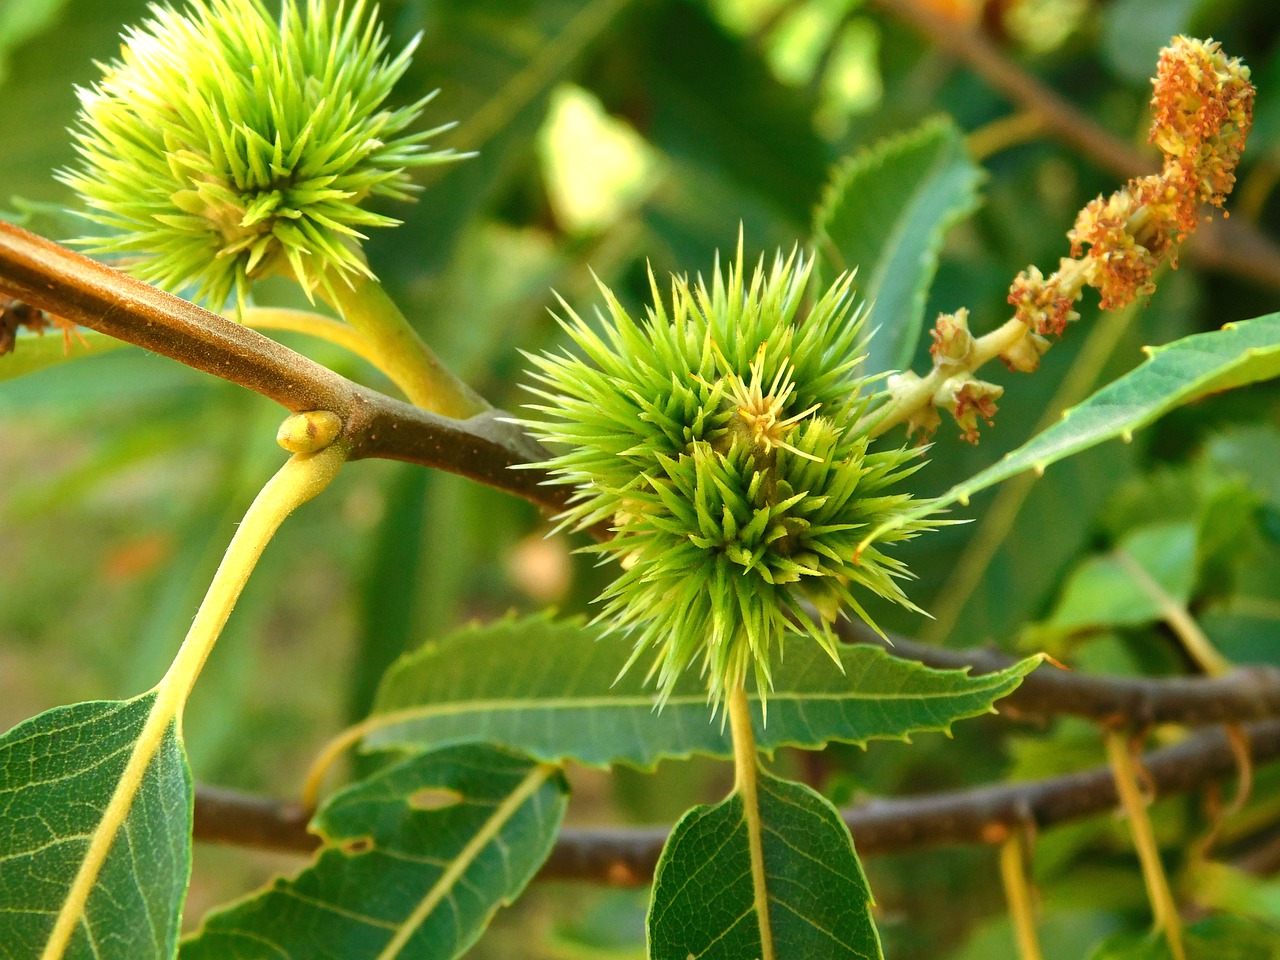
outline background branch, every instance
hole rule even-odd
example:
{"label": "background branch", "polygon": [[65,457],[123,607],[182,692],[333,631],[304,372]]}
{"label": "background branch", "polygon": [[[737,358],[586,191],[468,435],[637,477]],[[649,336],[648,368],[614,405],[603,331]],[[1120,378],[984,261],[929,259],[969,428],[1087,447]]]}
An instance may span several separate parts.
{"label": "background branch", "polygon": [[[1253,666],[1215,677],[1122,678],[1090,676],[1045,663],[1027,676],[1017,690],[1000,701],[1000,713],[1013,717],[1047,718],[1062,714],[1084,717],[1101,723],[1141,729],[1163,723],[1197,726],[1280,717],[1280,668]],[[894,636],[885,641],[863,624],[840,620],[834,630],[846,642],[875,643],[895,655],[938,669],[969,669],[978,674],[996,672],[1014,663],[1015,659],[994,650],[960,650],[940,648]]]}
{"label": "background branch", "polygon": [[[1114,810],[1118,800],[1110,769],[1101,768],[1033,782],[998,785],[908,798],[876,800],[842,811],[861,854],[873,856],[932,847],[1000,843],[1016,828],[1044,828]],[[621,886],[649,883],[668,831],[666,827],[565,829],[538,877],[542,879],[573,880]],[[214,788],[199,787],[195,798],[195,839],[308,854],[319,846],[319,839],[305,831],[305,812],[296,804],[286,804]],[[1143,759],[1155,796],[1167,797],[1186,793],[1236,773],[1236,757],[1223,731],[1199,732],[1178,745],[1147,753]],[[1244,725],[1253,763],[1261,765],[1280,757],[1280,719]]]}
{"label": "background branch", "polygon": [[[968,29],[913,0],[875,0],[882,9],[911,26],[935,46],[953,55],[1013,104],[1039,118],[1043,131],[1108,171],[1126,179],[1157,171],[1155,157],[1115,136],[1005,55],[994,42],[977,30]],[[1208,222],[1186,244],[1185,253],[1203,268],[1232,275],[1280,290],[1280,245],[1244,220],[1218,218]]]}

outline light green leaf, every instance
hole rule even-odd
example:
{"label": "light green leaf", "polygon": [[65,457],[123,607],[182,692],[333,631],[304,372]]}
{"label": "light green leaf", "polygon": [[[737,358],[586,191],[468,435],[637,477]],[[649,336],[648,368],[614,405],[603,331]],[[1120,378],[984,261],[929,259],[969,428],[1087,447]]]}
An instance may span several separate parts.
{"label": "light green leaf", "polygon": [[[67,958],[74,960],[170,960],[176,948],[180,917],[190,872],[192,787],[183,747],[169,722],[119,824],[104,823],[104,816],[149,718],[157,696],[149,694],[127,701],[91,702],[56,708],[16,726],[0,739],[0,903],[0,959]],[[110,845],[97,876],[79,895],[75,880],[93,843]],[[68,935],[51,944],[57,920],[65,915]]]}
{"label": "light green leaf", "polygon": [[[1064,413],[1062,421],[1044,431],[991,466],[916,509],[905,513],[894,523],[902,523],[957,502],[965,505],[973,494],[1029,469],[1041,473],[1051,464],[1115,437],[1130,439],[1134,431],[1148,425],[1174,409],[1210,394],[1280,377],[1280,312],[1224,326],[1221,330],[1190,336],[1160,347],[1146,349],[1148,361]],[[873,530],[865,542],[873,542],[891,528],[886,526]]]}
{"label": "light green leaf", "polygon": [[984,172],[969,159],[961,133],[948,118],[935,118],[904,135],[883,141],[848,158],[837,167],[815,216],[815,245],[823,278],[857,267],[857,292],[871,305],[870,324],[876,331],[869,345],[865,368],[870,374],[910,367],[922,330],[927,293],[936,272],[939,252],[948,229],[977,209]]}
{"label": "light green leaf", "polygon": [[126,342],[91,331],[78,332],[69,352],[64,348],[63,337],[56,331],[46,335],[23,335],[18,338],[14,351],[0,357],[0,381],[11,379],[74,360],[87,358],[128,346]]}
{"label": "light green leaf", "polygon": [[86,85],[102,76],[94,62],[118,53],[120,26],[131,22],[146,10],[145,0],[122,0],[70,3],[66,0],[0,0],[0,74],[3,78],[3,93],[0,97],[0,130],[23,131],[22,137],[9,137],[0,167],[0,206],[17,206],[14,197],[65,204],[69,192],[50,175],[53,170],[73,160],[75,153],[68,131],[78,108],[75,84]]}
{"label": "light green leaf", "polygon": [[1045,640],[1085,629],[1138,626],[1162,620],[1164,611],[1159,599],[1136,576],[1131,563],[1135,564],[1173,600],[1184,607],[1190,598],[1196,574],[1197,524],[1189,522],[1149,524],[1130,532],[1117,545],[1117,550],[1130,558],[1131,564],[1112,552],[1088,558],[1071,573],[1049,618],[1035,633]]}
{"label": "light green leaf", "polygon": [[200,931],[182,945],[181,960],[393,960],[442,960],[459,956],[476,940],[499,905],[513,901],[548,854],[557,835],[567,799],[567,786],[558,770],[488,746],[470,746],[410,757],[342,791],[327,802],[312,825],[326,842],[313,864],[291,880],[280,879],[262,893],[206,918]]}
{"label": "light green leaf", "polygon": [[[657,868],[648,922],[650,960],[743,960],[747,958],[823,958],[827,960],[869,960],[883,956],[871,914],[872,897],[845,824],[829,801],[806,786],[757,773],[758,803],[753,811],[738,791],[718,805],[697,807],[688,812],[672,832]],[[758,878],[751,862],[749,834],[755,828],[761,837],[762,873]],[[772,949],[763,947],[759,909],[766,902]]]}
{"label": "light green leaf", "polygon": [[10,65],[9,60],[11,53],[24,42],[52,26],[58,19],[67,0],[24,0],[20,2],[0,3],[0,86],[8,79]]}
{"label": "light green leaf", "polygon": [[[1190,872],[1190,879],[1194,889],[1186,891],[1196,904],[1207,910],[1230,912],[1237,915],[1264,917],[1280,920],[1280,878],[1273,875],[1257,875],[1228,862],[1205,860],[1195,865]],[[1280,932],[1276,932],[1277,944],[1280,945]]]}
{"label": "light green leaf", "polygon": [[[708,708],[705,682],[692,673],[681,679],[660,712],[659,697],[638,668],[618,676],[630,653],[629,642],[578,622],[556,622],[540,617],[464,629],[401,659],[385,676],[372,716],[361,726],[367,746],[428,748],[463,742],[494,742],[554,763],[567,758],[595,766],[623,762],[647,768],[662,758],[701,754],[731,756],[730,734]],[[795,638],[774,670],[774,690],[768,694],[768,723],[763,722],[758,695],[750,694],[758,746],[767,752],[784,745],[817,747],[831,740],[861,743],[871,739],[904,738],[915,732],[947,730],[954,721],[991,711],[992,702],[1010,693],[1039,661],[1035,657],[995,674],[969,676],[963,671],[938,671],[894,657],[869,644],[840,648],[842,670],[811,640]]]}

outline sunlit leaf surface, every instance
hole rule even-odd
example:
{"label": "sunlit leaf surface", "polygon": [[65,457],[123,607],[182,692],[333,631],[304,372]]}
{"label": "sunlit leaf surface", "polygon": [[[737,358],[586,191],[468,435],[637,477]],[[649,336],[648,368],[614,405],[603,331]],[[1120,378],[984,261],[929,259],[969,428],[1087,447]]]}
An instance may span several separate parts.
{"label": "sunlit leaf surface", "polygon": [[947,230],[976,209],[984,173],[969,159],[960,130],[948,120],[936,118],[903,137],[884,140],[853,155],[837,168],[816,215],[815,242],[824,279],[857,268],[857,294],[871,304],[870,324],[876,331],[868,346],[867,372],[874,373],[909,368],[921,335],[927,294],[937,269],[939,255]]}
{"label": "sunlit leaf surface", "polygon": [[[170,723],[119,825],[104,822],[104,815],[146,723],[156,695],[150,694],[127,701],[91,702],[56,708],[20,724],[0,739],[0,904],[0,959],[65,958],[72,960],[167,960],[173,955],[190,869],[192,787],[183,747]],[[77,896],[75,880],[93,844],[110,845],[94,883]],[[54,936],[58,917],[65,916],[69,935]]]}
{"label": "sunlit leaf surface", "polygon": [[[630,652],[628,642],[577,622],[556,622],[542,617],[464,629],[401,659],[386,675],[368,725],[367,745],[429,747],[468,741],[496,742],[547,760],[572,759],[595,766],[621,762],[647,767],[662,758],[696,754],[731,755],[730,737],[721,717],[711,715],[703,682],[695,675],[684,676],[660,711],[657,694],[640,668],[618,675]],[[937,671],[863,644],[841,648],[839,666],[812,641],[796,638],[774,669],[775,688],[768,695],[767,722],[753,693],[756,740],[767,751],[786,745],[815,747],[832,740],[861,743],[871,739],[904,738],[916,732],[948,730],[954,721],[991,711],[993,702],[1011,692],[1038,662],[1034,658],[997,673],[971,677],[963,671]]]}

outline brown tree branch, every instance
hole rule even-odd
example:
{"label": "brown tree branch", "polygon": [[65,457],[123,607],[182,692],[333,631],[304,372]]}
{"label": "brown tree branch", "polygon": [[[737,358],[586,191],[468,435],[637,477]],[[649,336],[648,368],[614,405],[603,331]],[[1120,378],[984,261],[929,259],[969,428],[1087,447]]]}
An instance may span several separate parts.
{"label": "brown tree branch", "polygon": [[[884,9],[913,28],[933,44],[957,58],[1012,103],[1041,119],[1043,131],[1108,171],[1126,179],[1156,171],[1155,158],[1116,137],[1009,58],[984,33],[964,27],[913,0],[875,0]],[[1252,225],[1237,219],[1213,219],[1188,241],[1184,251],[1203,268],[1240,277],[1275,289],[1280,288],[1280,246]]]}
{"label": "brown tree branch", "polygon": [[1241,851],[1241,855],[1232,860],[1233,865],[1242,870],[1260,876],[1270,876],[1280,872],[1280,826],[1274,825],[1270,828],[1248,838],[1247,845],[1243,843],[1234,845]]}
{"label": "brown tree branch", "polygon": [[0,221],[0,293],[81,325],[176,360],[191,367],[248,388],[294,412],[322,409],[336,413],[344,420],[344,437],[353,447],[353,459],[368,457],[402,460],[457,473],[524,498],[551,512],[562,509],[569,491],[565,487],[547,485],[545,472],[511,468],[547,458],[546,452],[515,425],[503,422],[501,411],[489,411],[464,421],[438,416],[355,383],[256,332],[10,224]]}
{"label": "brown tree branch", "polygon": [[[1064,714],[1082,717],[1103,723],[1141,729],[1162,723],[1198,726],[1280,717],[1280,668],[1261,666],[1239,668],[1226,675],[1161,678],[1125,678],[1089,676],[1045,663],[1027,676],[1017,690],[1000,701],[1000,713],[1013,717],[1047,718]],[[884,641],[863,624],[840,620],[834,630],[844,641],[873,643],[898,656],[938,669],[969,669],[978,674],[996,672],[1014,663],[1015,659],[994,650],[956,650],[935,647],[896,636]]]}
{"label": "brown tree branch", "polygon": [[[546,457],[546,452],[515,426],[499,419],[501,412],[490,412],[462,421],[437,416],[359,385],[260,334],[0,220],[0,291],[34,306],[254,390],[294,412],[326,408],[344,417],[346,435],[358,456],[397,459],[451,471],[521,496],[550,511],[561,509],[569,492],[564,486],[547,485],[545,472],[513,468]],[[1280,671],[1261,669],[1240,672],[1229,677],[1162,680],[1092,678],[1041,667],[1004,703],[1010,711],[1039,715],[1070,713],[1106,721],[1123,717],[1136,727],[1166,721],[1191,725],[1280,715]],[[1011,662],[996,652],[948,651],[897,639],[895,652],[939,668],[971,667],[985,673]],[[837,627],[849,641],[875,640],[866,630],[846,622]]]}
{"label": "brown tree branch", "polygon": [[[874,856],[933,847],[1001,843],[1013,828],[1045,828],[1114,810],[1118,800],[1110,769],[1103,767],[1039,781],[998,785],[908,798],[877,800],[841,811],[862,855]],[[666,827],[565,829],[539,875],[540,879],[575,880],[619,887],[649,883],[668,831]],[[318,848],[319,839],[305,830],[306,815],[299,806],[202,786],[196,791],[195,838],[201,840],[306,854]],[[1163,798],[1187,793],[1236,773],[1236,757],[1222,730],[1200,732],[1177,745],[1146,754],[1143,761],[1156,796]],[[1280,758],[1280,719],[1244,725],[1255,766]]]}

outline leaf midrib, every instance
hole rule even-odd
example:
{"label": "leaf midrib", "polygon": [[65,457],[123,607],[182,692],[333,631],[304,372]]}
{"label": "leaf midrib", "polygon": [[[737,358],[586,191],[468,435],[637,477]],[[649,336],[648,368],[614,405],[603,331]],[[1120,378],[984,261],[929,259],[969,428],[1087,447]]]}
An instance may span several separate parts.
{"label": "leaf midrib", "polygon": [[[654,693],[621,696],[595,696],[576,698],[499,698],[456,700],[377,713],[367,723],[379,726],[425,716],[445,716],[471,712],[493,712],[501,708],[510,709],[553,711],[583,710],[608,708],[631,709],[638,707],[655,708],[660,700]],[[969,687],[959,690],[914,693],[902,691],[880,693],[855,691],[814,694],[769,694],[769,703],[806,703],[864,701],[918,701],[980,695],[1009,684],[1016,678],[997,673],[1000,681],[979,687]],[[673,707],[706,706],[705,694],[684,696],[673,695],[666,699],[664,710]],[[752,703],[760,703],[759,696],[751,696]]]}
{"label": "leaf midrib", "polygon": [[[938,171],[949,166],[951,157],[941,154],[934,157],[925,174],[917,183],[916,187],[907,194],[907,201],[902,205],[902,214],[894,219],[894,224],[886,239],[882,256],[878,260],[866,289],[869,303],[875,299],[871,292],[878,294],[884,287],[886,278],[891,274],[890,267],[896,265],[900,255],[907,246],[905,239],[909,231],[909,226],[915,222],[925,197],[933,192]],[[925,231],[929,240],[949,226],[936,224]],[[919,287],[923,285],[918,280],[912,290],[913,301],[919,298]]]}
{"label": "leaf midrib", "polygon": [[517,786],[495,809],[428,891],[410,914],[399,926],[397,933],[379,954],[377,960],[395,960],[416,931],[461,879],[466,871],[522,807],[558,770],[554,764],[539,764],[528,773]]}

